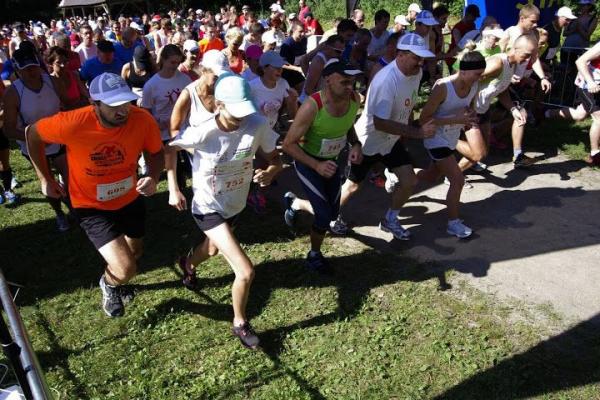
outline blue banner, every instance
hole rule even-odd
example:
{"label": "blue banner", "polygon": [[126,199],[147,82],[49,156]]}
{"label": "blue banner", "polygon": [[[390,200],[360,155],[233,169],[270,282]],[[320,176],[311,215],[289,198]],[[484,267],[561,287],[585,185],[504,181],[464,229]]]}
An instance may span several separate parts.
{"label": "blue banner", "polygon": [[538,7],[541,13],[538,25],[541,27],[551,21],[557,9],[563,4],[563,0],[473,0],[465,0],[466,5],[474,4],[478,6],[480,10],[480,18],[475,22],[478,28],[485,17],[489,15],[494,16],[502,27],[504,29],[517,24],[519,16],[519,12],[523,5],[532,4]]}

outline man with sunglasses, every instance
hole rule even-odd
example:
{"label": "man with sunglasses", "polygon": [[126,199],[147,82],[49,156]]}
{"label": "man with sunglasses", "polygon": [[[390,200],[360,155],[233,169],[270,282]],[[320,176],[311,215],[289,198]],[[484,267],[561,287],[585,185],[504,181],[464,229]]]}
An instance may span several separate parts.
{"label": "man with sunglasses", "polygon": [[[45,118],[26,128],[27,148],[40,181],[43,194],[52,198],[59,198],[66,195],[63,186],[56,181],[49,169],[43,150],[43,143],[58,143],[66,146],[68,169],[69,197],[81,227],[107,264],[99,284],[103,295],[102,308],[108,316],[115,317],[124,315],[124,304],[133,299],[133,291],[126,284],[136,273],[136,261],[142,254],[142,239],[144,235],[145,208],[143,199],[139,197],[153,195],[164,164],[163,151],[158,125],[149,113],[129,103],[138,99],[120,76],[110,73],[104,73],[92,80],[89,90],[93,105]],[[137,179],[137,161],[143,150],[149,154],[147,159],[148,171],[147,176]]]}
{"label": "man with sunglasses", "polygon": [[[362,146],[362,162],[352,162],[348,178],[342,187],[341,206],[345,204],[351,195],[355,193],[373,165],[380,162],[389,170],[388,179],[397,181],[390,190],[392,194],[391,205],[379,226],[383,231],[392,233],[394,238],[407,241],[410,237],[410,232],[401,225],[398,217],[400,210],[412,193],[417,181],[411,162],[411,158],[405,147],[401,138],[425,139],[434,135],[436,127],[431,120],[420,128],[410,125],[412,110],[417,101],[419,85],[422,75],[423,58],[434,57],[423,38],[413,33],[407,33],[398,40],[396,58],[377,73],[370,85],[367,94],[364,111],[354,126],[359,140]],[[341,234],[349,230],[340,217],[330,225],[333,232]]]}

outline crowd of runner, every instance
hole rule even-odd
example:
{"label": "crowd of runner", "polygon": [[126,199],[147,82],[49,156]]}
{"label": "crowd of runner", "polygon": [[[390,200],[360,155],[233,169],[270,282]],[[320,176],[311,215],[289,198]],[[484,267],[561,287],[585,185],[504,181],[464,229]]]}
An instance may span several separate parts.
{"label": "crowd of runner", "polygon": [[[299,211],[314,214],[306,265],[325,275],[334,272],[320,249],[327,232],[342,236],[350,230],[341,215],[352,212],[345,205],[367,179],[383,185],[391,201],[381,220],[379,228],[400,240],[409,240],[412,233],[401,224],[401,211],[418,182],[447,183],[447,234],[467,239],[474,231],[459,217],[460,199],[467,169],[485,170],[484,161],[490,146],[508,146],[501,134],[502,126],[509,126],[514,168],[530,168],[535,161],[523,152],[525,125],[554,117],[580,121],[591,115],[589,165],[600,165],[600,44],[588,46],[597,21],[592,0],[581,0],[577,17],[569,7],[561,7],[548,25],[538,28],[540,12],[534,5],[523,5],[515,25],[503,30],[493,16],[487,16],[478,30],[474,24],[480,13],[476,5],[467,6],[461,21],[448,28],[449,10],[442,4],[429,11],[415,4],[393,18],[386,9],[373,14],[374,26],[365,28],[365,14],[357,8],[349,19],[338,18],[327,32],[304,0],[297,4],[273,3],[265,20],[248,7],[222,7],[218,13],[200,10],[115,18],[105,15],[13,24],[3,29],[0,48],[3,123],[0,138],[1,202],[19,205],[18,185],[10,166],[10,140],[14,140],[39,177],[43,194],[55,213],[58,231],[66,231],[77,222],[108,265],[99,282],[103,297],[102,308],[109,317],[121,316],[134,295],[128,283],[135,275],[145,230],[143,197],[154,195],[160,176],[166,168],[170,205],[181,211],[188,209],[202,234],[200,243],[178,261],[186,288],[197,289],[196,267],[211,256],[222,253],[235,273],[232,289],[233,332],[246,347],[256,348],[260,341],[246,318],[246,307],[255,268],[233,233],[237,218],[247,205],[258,213],[266,212],[265,190],[283,169],[282,154],[290,157],[306,198],[289,191],[284,195],[284,221],[293,231]],[[560,61],[572,76],[582,103],[574,108],[542,109],[540,99],[552,89],[551,71]],[[430,160],[429,168],[415,170],[406,139],[421,140]],[[186,198],[184,189],[190,172],[193,198]],[[424,105],[419,104],[419,94],[428,96]],[[561,35],[570,46],[561,50]],[[279,178],[278,185],[293,186]],[[415,119],[415,107],[423,107]]]}

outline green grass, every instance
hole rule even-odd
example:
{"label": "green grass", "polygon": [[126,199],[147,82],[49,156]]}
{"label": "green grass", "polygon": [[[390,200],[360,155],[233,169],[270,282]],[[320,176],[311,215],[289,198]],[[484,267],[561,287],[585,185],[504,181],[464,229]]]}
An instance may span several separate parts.
{"label": "green grass", "polygon": [[[51,211],[38,193],[38,184],[27,164],[15,153],[12,160],[18,176],[26,185],[20,190],[27,201],[16,209],[0,208],[0,254],[7,279],[27,285],[16,299],[51,388],[60,399],[388,399],[454,398],[459,399],[504,399],[528,397],[550,399],[598,399],[600,349],[597,341],[585,339],[586,328],[576,328],[541,345],[551,330],[537,319],[514,315],[514,308],[455,281],[451,271],[393,254],[376,251],[355,240],[328,239],[325,250],[338,274],[333,278],[318,277],[305,269],[302,262],[309,245],[307,236],[289,239],[276,204],[265,218],[244,212],[238,233],[257,270],[248,310],[262,341],[262,351],[246,351],[229,333],[232,314],[230,303],[231,270],[220,256],[201,266],[199,292],[184,289],[172,260],[196,241],[197,233],[189,215],[168,208],[164,189],[148,203],[148,233],[145,240],[146,250],[135,284],[139,293],[122,319],[108,319],[101,311],[97,281],[103,268],[101,259],[78,229],[63,235],[55,234]],[[564,340],[585,344],[585,351],[575,350]],[[455,286],[448,290],[441,283],[447,279]],[[581,365],[595,365],[579,372]]]}

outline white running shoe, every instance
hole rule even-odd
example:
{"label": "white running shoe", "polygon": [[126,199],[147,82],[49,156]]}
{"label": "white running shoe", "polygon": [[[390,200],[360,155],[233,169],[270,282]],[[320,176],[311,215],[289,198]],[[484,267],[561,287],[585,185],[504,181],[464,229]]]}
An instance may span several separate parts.
{"label": "white running shoe", "polygon": [[447,228],[447,233],[455,236],[461,239],[467,238],[472,235],[473,232],[472,229],[465,225],[464,225],[462,220],[456,220],[452,222],[449,222]]}
{"label": "white running shoe", "polygon": [[335,235],[338,235],[343,236],[348,234],[350,230],[350,229],[346,223],[339,214],[337,218],[335,221],[331,221],[330,224],[330,232]]}
{"label": "white running shoe", "polygon": [[401,225],[399,220],[395,219],[391,221],[385,218],[380,222],[379,227],[384,232],[392,233],[395,239],[402,240],[408,240],[412,237],[410,231],[406,229]]}
{"label": "white running shoe", "polygon": [[391,194],[394,190],[399,181],[395,173],[394,173],[390,171],[386,168],[384,171],[384,174],[386,179],[385,184],[385,188],[386,192]]}

